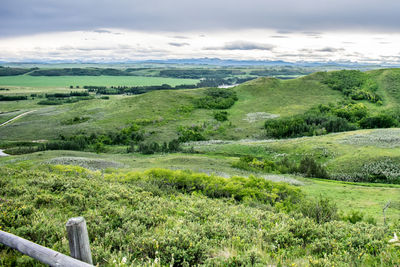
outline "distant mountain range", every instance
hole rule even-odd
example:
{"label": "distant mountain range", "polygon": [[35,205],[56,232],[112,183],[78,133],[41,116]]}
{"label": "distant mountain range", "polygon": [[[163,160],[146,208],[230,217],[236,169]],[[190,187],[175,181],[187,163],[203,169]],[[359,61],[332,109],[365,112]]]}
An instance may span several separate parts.
{"label": "distant mountain range", "polygon": [[85,61],[71,60],[73,61],[63,60],[44,61],[36,60],[21,62],[10,62],[0,61],[0,64],[158,64],[189,65],[199,65],[222,66],[280,66],[313,67],[346,67],[350,68],[365,67],[371,67],[375,68],[380,67],[400,67],[400,65],[386,64],[378,64],[354,62],[349,61],[345,62],[332,61],[322,62],[308,62],[306,61],[290,62],[279,60],[272,61],[268,60],[237,60],[231,59],[209,58],[174,59],[165,59],[137,60],[118,62],[107,61],[103,62]]}

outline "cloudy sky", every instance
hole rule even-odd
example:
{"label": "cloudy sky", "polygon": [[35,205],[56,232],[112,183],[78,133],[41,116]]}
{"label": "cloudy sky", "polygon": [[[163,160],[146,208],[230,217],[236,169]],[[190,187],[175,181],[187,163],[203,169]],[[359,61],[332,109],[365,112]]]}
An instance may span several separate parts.
{"label": "cloudy sky", "polygon": [[305,61],[354,61],[368,63],[400,64],[400,21],[399,17],[400,1],[394,0],[240,0],[78,0],[1,0],[0,11],[0,61],[20,61],[53,60],[109,62],[135,60],[216,57],[226,59]]}

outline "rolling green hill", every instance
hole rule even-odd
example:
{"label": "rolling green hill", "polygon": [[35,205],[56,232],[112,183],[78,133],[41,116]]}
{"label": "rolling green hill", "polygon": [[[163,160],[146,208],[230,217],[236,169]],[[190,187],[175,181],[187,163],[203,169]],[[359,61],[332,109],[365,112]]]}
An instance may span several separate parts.
{"label": "rolling green hill", "polygon": [[[207,124],[208,129],[207,137],[211,139],[229,139],[262,138],[264,133],[262,129],[264,122],[268,119],[278,117],[285,117],[302,113],[319,104],[335,103],[344,99],[344,95],[321,82],[324,73],[316,73],[301,78],[290,80],[280,80],[273,78],[261,78],[247,82],[232,89],[237,93],[238,100],[228,111],[228,122],[218,122],[213,119],[213,111],[195,108],[192,100],[198,98],[204,93],[204,89],[158,91],[136,96],[111,96],[109,100],[96,99],[58,106],[51,106],[45,107],[35,104],[39,101],[34,100],[7,102],[0,102],[0,111],[5,112],[19,110],[24,111],[32,109],[36,111],[10,125],[0,128],[0,139],[5,140],[23,140],[54,139],[60,134],[68,135],[78,131],[83,130],[89,133],[93,131],[112,131],[123,127],[136,120],[150,120],[155,122],[144,127],[146,131],[151,132],[150,140],[169,140],[175,137],[178,125]],[[359,101],[373,111],[389,108],[398,107],[400,99],[400,69],[388,69],[372,71],[367,74],[379,84],[377,92],[383,97],[382,106],[365,101]],[[90,118],[84,123],[73,125],[63,125],[62,122],[77,116],[86,116]],[[21,95],[21,89],[11,87],[7,94],[12,94],[14,90]]]}

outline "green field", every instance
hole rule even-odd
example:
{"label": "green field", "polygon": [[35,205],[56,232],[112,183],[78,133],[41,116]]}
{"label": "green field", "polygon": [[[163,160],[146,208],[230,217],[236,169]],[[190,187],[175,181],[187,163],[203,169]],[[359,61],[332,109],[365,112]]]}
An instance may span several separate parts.
{"label": "green field", "polygon": [[168,84],[174,86],[184,84],[194,84],[198,82],[198,79],[181,79],[157,77],[129,76],[58,76],[54,77],[21,75],[19,76],[10,76],[0,77],[0,86],[10,86],[33,87],[57,87],[82,86],[86,85],[99,86],[144,86]]}

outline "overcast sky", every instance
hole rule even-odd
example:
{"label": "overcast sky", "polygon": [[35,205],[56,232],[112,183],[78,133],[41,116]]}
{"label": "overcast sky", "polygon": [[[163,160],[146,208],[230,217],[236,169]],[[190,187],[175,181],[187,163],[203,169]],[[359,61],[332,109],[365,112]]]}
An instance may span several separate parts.
{"label": "overcast sky", "polygon": [[205,0],[199,1],[183,0],[1,0],[0,11],[0,61],[54,60],[115,61],[150,59],[215,57],[227,59],[245,59],[303,61],[354,61],[374,63],[400,63],[400,0],[273,0],[249,0],[245,1],[229,0]]}

